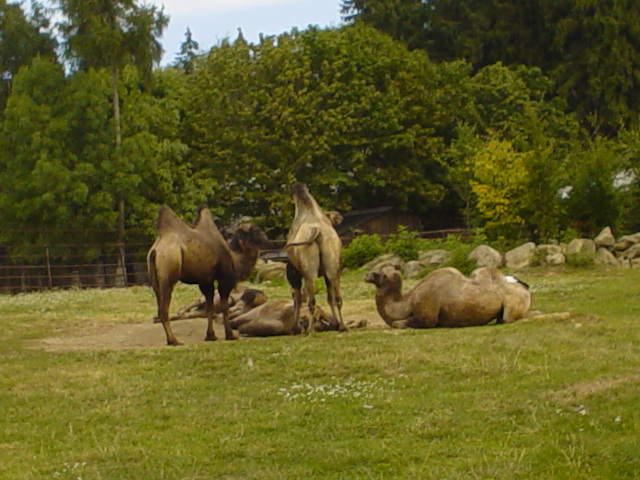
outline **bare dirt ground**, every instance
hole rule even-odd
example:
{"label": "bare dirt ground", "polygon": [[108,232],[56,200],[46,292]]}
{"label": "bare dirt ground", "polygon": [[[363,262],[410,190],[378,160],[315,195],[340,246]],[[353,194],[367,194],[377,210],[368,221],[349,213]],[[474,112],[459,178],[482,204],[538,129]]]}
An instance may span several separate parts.
{"label": "bare dirt ground", "polygon": [[[86,350],[114,350],[156,348],[166,347],[166,341],[163,327],[158,323],[152,323],[150,318],[146,323],[106,323],[99,325],[85,327],[81,330],[67,332],[61,335],[35,340],[30,344],[34,348],[40,348],[53,352],[81,351]],[[345,305],[343,312],[344,319],[348,324],[366,320],[366,329],[377,329],[388,328],[378,315],[372,300],[357,300]],[[172,321],[172,328],[177,338],[185,345],[203,343],[207,321],[203,318]],[[219,341],[224,340],[224,330],[222,325],[216,323],[214,327]],[[244,341],[258,339],[241,338]]]}

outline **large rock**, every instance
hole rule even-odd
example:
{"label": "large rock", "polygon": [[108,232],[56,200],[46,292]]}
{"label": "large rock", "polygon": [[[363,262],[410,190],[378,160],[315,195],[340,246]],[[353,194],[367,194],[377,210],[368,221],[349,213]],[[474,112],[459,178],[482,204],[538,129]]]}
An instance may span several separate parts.
{"label": "large rock", "polygon": [[560,253],[563,253],[563,249],[561,245],[555,244],[541,244],[537,246],[536,245],[536,250],[539,251],[543,252],[547,255],[552,255]]}
{"label": "large rock", "polygon": [[623,251],[628,249],[634,245],[640,242],[640,232],[632,235],[625,235],[619,238],[614,245],[613,248],[616,251]]}
{"label": "large rock", "polygon": [[364,269],[371,271],[375,270],[381,266],[385,264],[389,264],[395,267],[396,269],[401,270],[404,265],[404,260],[399,256],[395,254],[384,254],[369,262],[365,264]]}
{"label": "large rock", "polygon": [[635,244],[623,252],[621,256],[628,259],[632,259],[636,258],[640,256],[640,244]]}
{"label": "large rock", "polygon": [[578,239],[574,239],[568,244],[567,249],[567,254],[574,254],[595,255],[596,251],[596,245],[594,241],[590,239],[584,238],[580,238]]}
{"label": "large rock", "polygon": [[596,253],[595,260],[594,260],[596,264],[606,265],[619,267],[621,264],[619,260],[605,247],[599,247]]}
{"label": "large rock", "polygon": [[282,262],[273,262],[269,261],[255,268],[256,274],[256,281],[261,282],[271,280],[278,278],[284,278],[286,269],[286,264]]}
{"label": "large rock", "polygon": [[436,249],[420,253],[419,262],[425,266],[441,265],[451,260],[453,254],[447,250],[440,249]]}
{"label": "large rock", "polygon": [[503,261],[502,255],[495,249],[487,245],[478,245],[469,253],[468,258],[476,261],[476,267],[498,267],[502,265]]}
{"label": "large rock", "polygon": [[530,265],[530,264],[535,252],[535,244],[532,242],[528,242],[505,253],[506,266],[509,268],[524,268]]}
{"label": "large rock", "polygon": [[597,247],[603,247],[610,248],[614,246],[616,242],[612,232],[611,228],[607,226],[597,235],[594,241]]}
{"label": "large rock", "polygon": [[566,259],[565,255],[561,252],[557,252],[555,253],[551,253],[546,255],[544,259],[545,264],[552,266],[556,266],[561,265],[566,263]]}
{"label": "large rock", "polygon": [[409,278],[414,278],[420,275],[420,273],[426,268],[420,261],[412,261],[406,262],[402,269],[402,273],[404,277]]}

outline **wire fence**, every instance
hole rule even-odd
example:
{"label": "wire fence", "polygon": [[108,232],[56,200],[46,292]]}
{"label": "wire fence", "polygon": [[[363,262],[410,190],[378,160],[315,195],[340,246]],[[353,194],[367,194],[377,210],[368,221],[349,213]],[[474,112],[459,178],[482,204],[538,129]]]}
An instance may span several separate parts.
{"label": "wire fence", "polygon": [[[79,244],[35,245],[27,248],[21,247],[19,253],[13,252],[12,247],[0,246],[0,293],[16,293],[61,288],[101,288],[124,287],[136,285],[148,285],[148,277],[146,263],[146,255],[154,239],[127,243]],[[286,261],[286,255],[283,250],[284,241],[271,241],[261,252],[261,259],[275,261]],[[468,231],[461,229],[452,229],[423,232],[419,235],[424,238],[440,238],[450,234],[465,236]],[[344,237],[343,245],[347,245],[353,237]]]}

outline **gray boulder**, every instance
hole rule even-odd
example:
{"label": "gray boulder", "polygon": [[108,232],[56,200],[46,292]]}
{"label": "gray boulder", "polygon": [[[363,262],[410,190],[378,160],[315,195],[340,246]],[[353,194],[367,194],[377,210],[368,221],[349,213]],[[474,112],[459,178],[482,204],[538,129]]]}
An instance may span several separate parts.
{"label": "gray boulder", "polygon": [[628,249],[634,245],[640,242],[640,233],[629,235],[625,235],[619,238],[614,245],[613,248],[616,251],[624,251]]}
{"label": "gray boulder", "polygon": [[255,266],[256,276],[256,282],[262,282],[279,278],[284,278],[286,269],[286,264],[282,262],[275,262],[269,261],[265,263],[256,267]]}
{"label": "gray boulder", "polygon": [[618,267],[621,266],[621,263],[607,248],[599,247],[596,253],[595,260],[594,260],[596,264],[614,266]]}
{"label": "gray boulder", "polygon": [[552,255],[560,253],[563,253],[563,249],[561,245],[555,244],[542,244],[536,246],[536,250],[539,251],[543,252],[547,255]]}
{"label": "gray boulder", "polygon": [[472,250],[468,255],[468,259],[475,260],[476,264],[476,267],[498,267],[502,265],[503,261],[502,255],[495,249],[487,245],[479,245]]}
{"label": "gray boulder", "polygon": [[561,252],[557,252],[555,253],[551,253],[546,255],[544,260],[545,264],[552,266],[554,266],[561,265],[566,263],[566,259],[565,255]]}
{"label": "gray boulder", "polygon": [[567,249],[567,254],[578,254],[595,255],[596,251],[596,245],[594,241],[590,239],[584,238],[580,238],[578,239],[574,239],[568,244]]}
{"label": "gray boulder", "polygon": [[532,242],[528,242],[505,253],[506,266],[509,268],[513,268],[517,269],[527,267],[529,266],[534,255],[535,251],[535,244]]}
{"label": "gray boulder", "polygon": [[406,262],[402,269],[402,273],[405,278],[414,278],[418,276],[425,269],[425,265],[418,261],[412,261]]}
{"label": "gray boulder", "polygon": [[632,259],[636,258],[640,256],[640,244],[635,244],[623,252],[622,251],[622,256],[623,258]]}
{"label": "gray boulder", "polygon": [[385,264],[389,264],[395,267],[396,269],[401,270],[405,263],[400,256],[393,254],[384,254],[369,262],[363,267],[367,270],[371,271],[375,270],[381,266]]}
{"label": "gray boulder", "polygon": [[426,266],[441,265],[451,260],[453,255],[451,252],[441,249],[436,249],[420,253],[419,261],[422,265]]}
{"label": "gray boulder", "polygon": [[597,247],[603,247],[610,248],[614,246],[616,242],[610,227],[607,226],[597,235],[594,241]]}

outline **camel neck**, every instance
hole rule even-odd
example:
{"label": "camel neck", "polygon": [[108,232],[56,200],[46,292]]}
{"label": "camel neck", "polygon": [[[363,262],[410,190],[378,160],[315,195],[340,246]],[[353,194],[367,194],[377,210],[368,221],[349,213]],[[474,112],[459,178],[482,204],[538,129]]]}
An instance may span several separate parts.
{"label": "camel neck", "polygon": [[250,274],[255,265],[258,255],[258,250],[252,250],[245,252],[231,250],[233,262],[235,270],[236,281],[239,282],[244,280],[249,277]]}

